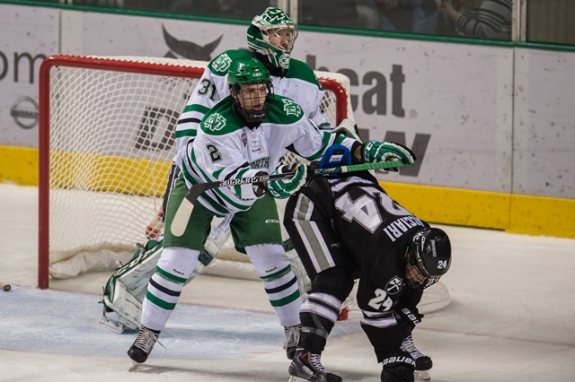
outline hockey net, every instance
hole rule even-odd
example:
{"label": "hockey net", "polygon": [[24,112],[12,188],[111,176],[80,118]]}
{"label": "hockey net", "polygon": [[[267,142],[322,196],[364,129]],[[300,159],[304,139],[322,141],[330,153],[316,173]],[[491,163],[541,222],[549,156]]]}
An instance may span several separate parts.
{"label": "hockey net", "polygon": [[[48,288],[50,278],[70,278],[86,272],[116,269],[118,262],[127,262],[134,253],[134,244],[147,242],[145,229],[161,207],[170,165],[175,153],[174,130],[179,115],[208,62],[164,58],[134,57],[106,57],[52,56],[44,61],[40,70],[40,132],[39,235],[38,288]],[[321,104],[328,120],[334,127],[344,118],[353,118],[349,94],[349,78],[338,73],[316,72],[326,94]],[[230,236],[223,234],[216,243],[219,254],[205,272],[227,277],[258,278],[247,257],[234,251]],[[423,296],[432,304],[424,312],[440,309],[449,303],[448,291],[436,289],[435,296]],[[286,202],[278,202],[278,209],[281,216]],[[354,311],[353,299],[345,304]],[[290,258],[297,257],[294,251],[288,251]],[[285,160],[292,163],[298,158],[290,157]],[[283,231],[284,240],[289,239]]]}
{"label": "hockey net", "polygon": [[[40,134],[39,265],[38,288],[48,288],[50,278],[70,278],[83,272],[115,268],[118,260],[123,262],[134,254],[134,244],[146,242],[145,228],[161,207],[170,165],[175,153],[174,131],[178,117],[208,62],[161,58],[52,56],[42,63],[40,78]],[[326,92],[322,105],[329,122],[334,125],[352,112],[348,101],[349,79],[337,73],[315,72]],[[245,262],[248,258],[224,247],[223,259],[231,260],[231,268],[238,267],[237,261]],[[223,246],[232,248],[231,243]]]}

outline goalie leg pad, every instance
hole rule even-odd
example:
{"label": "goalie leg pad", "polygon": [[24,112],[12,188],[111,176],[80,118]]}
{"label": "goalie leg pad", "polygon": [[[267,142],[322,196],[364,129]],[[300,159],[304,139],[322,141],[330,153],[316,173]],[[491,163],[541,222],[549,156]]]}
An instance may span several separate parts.
{"label": "goalie leg pad", "polygon": [[157,263],[163,250],[162,241],[150,240],[145,247],[140,247],[135,253],[131,260],[114,273],[109,279],[104,289],[104,296],[103,300],[104,308],[104,317],[101,322],[101,324],[113,330],[118,332],[121,327],[117,326],[117,330],[113,329],[115,318],[105,313],[112,311],[119,315],[118,323],[136,331],[140,327],[140,322],[142,302],[147,288],[148,281],[155,271]]}
{"label": "goalie leg pad", "polygon": [[[129,262],[116,271],[108,280],[105,287],[103,300],[104,308],[103,316],[100,322],[101,325],[117,333],[122,333],[125,328],[138,330],[140,326],[143,300],[147,290],[148,281],[154,273],[159,259],[163,251],[163,242],[161,237],[159,240],[149,240],[145,246],[140,246]],[[225,233],[212,237],[216,243],[211,240],[206,241],[205,249],[200,255],[193,272],[186,282],[186,285],[205,270],[217,255],[221,246],[217,244],[219,240],[227,238]],[[109,314],[112,312],[118,315]]]}

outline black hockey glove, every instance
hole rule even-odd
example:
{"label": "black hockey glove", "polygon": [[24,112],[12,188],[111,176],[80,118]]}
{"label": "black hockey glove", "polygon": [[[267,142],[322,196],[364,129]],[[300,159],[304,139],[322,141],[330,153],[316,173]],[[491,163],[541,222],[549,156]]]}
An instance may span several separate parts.
{"label": "black hockey glove", "polygon": [[409,353],[397,349],[390,352],[382,361],[383,369],[381,375],[381,382],[414,382],[415,361],[411,357]]}
{"label": "black hockey glove", "polygon": [[405,305],[399,305],[395,311],[396,319],[400,318],[398,319],[403,323],[407,323],[410,327],[412,331],[415,327],[415,326],[419,324],[424,316],[424,315],[419,313],[417,308],[413,307],[409,307]]}

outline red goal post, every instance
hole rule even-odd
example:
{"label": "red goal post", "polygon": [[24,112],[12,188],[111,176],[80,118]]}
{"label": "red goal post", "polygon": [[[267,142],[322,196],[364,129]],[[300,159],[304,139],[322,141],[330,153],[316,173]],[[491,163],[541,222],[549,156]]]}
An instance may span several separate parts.
{"label": "red goal post", "polygon": [[[105,257],[109,252],[120,251],[134,253],[133,244],[146,242],[145,228],[160,206],[174,149],[173,133],[177,119],[197,81],[202,75],[207,62],[163,58],[74,56],[56,55],[47,58],[41,65],[39,87],[39,221],[38,288],[47,290],[54,267],[78,256]],[[327,118],[334,126],[352,114],[349,99],[349,78],[335,73],[315,72],[327,94],[322,102]]]}

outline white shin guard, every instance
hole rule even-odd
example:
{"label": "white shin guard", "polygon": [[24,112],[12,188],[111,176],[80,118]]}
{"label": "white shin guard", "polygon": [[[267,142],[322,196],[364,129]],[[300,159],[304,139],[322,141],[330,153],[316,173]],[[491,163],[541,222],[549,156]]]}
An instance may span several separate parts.
{"label": "white shin guard", "polygon": [[160,331],[163,330],[178,300],[185,283],[193,272],[200,253],[199,251],[186,248],[176,247],[165,248],[159,261],[157,270],[152,277],[148,285],[147,293],[142,306],[141,324],[147,328]]}
{"label": "white shin guard", "polygon": [[260,245],[250,246],[245,248],[250,259],[263,282],[265,290],[270,302],[278,317],[281,325],[285,327],[300,325],[299,311],[302,301],[295,273],[291,270],[290,261],[281,245],[275,244],[262,244]]}

